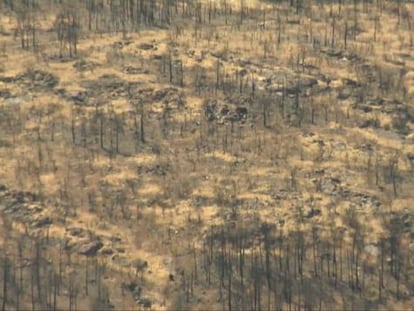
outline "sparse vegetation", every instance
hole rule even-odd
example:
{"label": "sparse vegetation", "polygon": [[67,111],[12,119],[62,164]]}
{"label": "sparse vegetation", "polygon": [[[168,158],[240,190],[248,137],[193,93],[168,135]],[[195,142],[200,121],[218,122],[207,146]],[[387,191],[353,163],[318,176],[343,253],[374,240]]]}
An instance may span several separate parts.
{"label": "sparse vegetation", "polygon": [[0,5],[0,299],[1,310],[269,310],[410,309],[414,303],[414,242],[414,168],[413,40],[412,27],[414,4],[407,1],[379,1],[139,0],[1,0]]}

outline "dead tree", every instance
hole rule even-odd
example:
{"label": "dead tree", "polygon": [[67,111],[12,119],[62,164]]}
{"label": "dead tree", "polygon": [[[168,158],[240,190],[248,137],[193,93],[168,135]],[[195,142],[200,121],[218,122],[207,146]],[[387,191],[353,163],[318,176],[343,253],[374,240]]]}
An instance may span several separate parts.
{"label": "dead tree", "polygon": [[55,31],[56,31],[59,43],[59,57],[63,57],[63,51],[69,49],[69,57],[73,58],[72,57],[77,54],[77,46],[80,26],[76,12],[73,10],[65,10],[57,15],[54,25]]}
{"label": "dead tree", "polygon": [[22,49],[29,49],[30,45],[35,49],[36,43],[36,20],[35,9],[36,7],[34,2],[30,3],[29,1],[23,1],[21,4],[15,7],[15,11],[17,23],[17,27],[16,31],[15,36],[20,36],[21,46]]}

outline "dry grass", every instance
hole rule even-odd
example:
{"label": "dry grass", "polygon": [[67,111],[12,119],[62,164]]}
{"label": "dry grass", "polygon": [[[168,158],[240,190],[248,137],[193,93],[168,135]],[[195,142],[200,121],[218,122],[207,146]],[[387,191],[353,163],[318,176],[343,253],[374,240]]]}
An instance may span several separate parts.
{"label": "dry grass", "polygon": [[[106,238],[119,234],[124,242],[125,256],[132,260],[139,258],[150,262],[146,296],[156,302],[156,309],[172,308],[171,300],[163,307],[169,272],[166,261],[178,258],[190,244],[199,246],[201,234],[212,225],[225,222],[220,213],[228,208],[220,205],[226,196],[246,202],[258,202],[264,206],[257,213],[263,221],[276,222],[283,218],[288,231],[297,228],[296,207],[311,198],[317,198],[322,214],[315,222],[328,224],[331,205],[336,204],[337,217],[333,221],[338,228],[344,226],[342,218],[349,209],[349,202],[335,202],[329,194],[317,191],[310,175],[317,170],[325,170],[326,174],[340,179],[342,186],[355,192],[360,191],[379,198],[384,206],[395,212],[409,209],[413,198],[410,162],[404,158],[414,151],[414,146],[381,131],[356,127],[361,111],[351,109],[350,120],[346,122],[344,116],[352,104],[350,100],[341,102],[340,107],[334,107],[336,99],[326,95],[315,95],[314,100],[319,110],[318,124],[306,124],[301,129],[280,124],[281,116],[272,116],[272,128],[244,126],[243,139],[238,139],[236,132],[228,135],[233,144],[225,150],[222,136],[231,129],[227,126],[217,126],[221,138],[207,135],[207,125],[203,118],[202,104],[204,98],[216,98],[225,102],[225,95],[204,94],[199,96],[194,89],[193,77],[196,66],[204,68],[210,81],[215,81],[217,59],[214,55],[227,53],[231,56],[220,60],[221,70],[230,76],[244,68],[243,61],[250,60],[248,77],[261,81],[268,70],[282,70],[287,73],[296,73],[298,56],[305,52],[305,63],[317,66],[322,73],[331,77],[330,88],[342,87],[345,79],[362,80],[349,59],[333,59],[315,52],[310,44],[298,44],[296,37],[309,34],[311,25],[314,37],[322,38],[331,21],[303,18],[296,24],[283,24],[282,44],[277,45],[277,7],[257,1],[243,1],[250,8],[267,8],[269,22],[263,30],[253,21],[237,26],[203,27],[195,40],[193,25],[188,23],[176,38],[174,30],[144,29],[127,37],[132,43],[118,51],[109,46],[121,41],[121,35],[94,35],[80,40],[78,48],[81,59],[99,64],[95,69],[80,72],[73,66],[74,61],[64,62],[41,60],[31,51],[22,51],[11,37],[1,36],[0,47],[5,46],[5,56],[0,55],[2,75],[11,77],[31,69],[45,70],[59,77],[59,87],[71,92],[82,91],[81,81],[95,79],[105,74],[114,74],[125,81],[139,83],[141,88],[164,89],[170,85],[153,60],[154,55],[168,55],[171,37],[175,42],[174,58],[181,60],[185,69],[184,87],[175,86],[186,95],[186,110],[182,113],[174,112],[171,118],[174,129],[168,139],[160,131],[161,118],[148,120],[148,143],[137,152],[129,155],[109,155],[100,149],[91,157],[89,149],[70,145],[70,132],[52,142],[46,138],[37,143],[34,132],[38,124],[28,111],[33,108],[44,109],[55,103],[59,106],[57,115],[70,127],[72,109],[58,95],[42,91],[19,108],[25,117],[24,129],[10,148],[0,148],[0,176],[3,182],[11,187],[39,191],[47,197],[58,199],[61,190],[66,189],[71,194],[71,203],[77,214],[67,220],[66,227],[75,226],[84,228]],[[410,31],[402,26],[396,30],[396,18],[385,9],[374,43],[372,16],[380,12],[359,13],[359,27],[364,30],[355,41],[349,40],[347,50],[364,58],[366,63],[390,70],[408,70],[402,81],[407,91],[407,104],[412,105],[414,59],[408,58],[402,64],[395,64],[402,53],[411,54]],[[388,158],[396,153],[401,156],[397,166],[407,183],[399,186],[399,197],[394,199],[390,183],[377,187],[367,176],[368,153],[362,148],[362,144],[371,144],[386,166]],[[126,192],[128,217],[123,216],[117,204],[112,217],[90,209],[87,194],[94,193],[100,203],[117,191]],[[360,220],[371,230],[366,243],[375,243],[385,234],[380,221],[369,211],[362,211]],[[128,98],[110,100],[115,113],[120,115],[131,110]],[[0,89],[7,89],[14,94],[28,93],[22,85],[0,83]],[[147,111],[159,116],[163,113],[164,103],[154,101],[147,105]],[[65,228],[55,222],[49,229],[50,236],[65,238]],[[0,26],[9,33],[15,26],[15,20],[0,15]],[[382,128],[393,123],[389,112],[378,112],[377,116]],[[143,68],[150,72],[130,75],[121,70],[128,65]],[[335,39],[337,49],[344,49],[341,29],[345,26],[340,21]],[[329,121],[324,122],[322,107],[327,101],[330,109]],[[195,196],[210,201],[195,209],[193,203]],[[174,228],[179,236],[166,243],[169,228]],[[142,42],[156,45],[155,50],[143,50],[138,47]],[[329,13],[330,7],[326,5],[322,13],[315,4],[315,17]],[[58,48],[53,43],[50,48],[44,47],[44,54],[55,54]],[[49,137],[50,123],[44,121],[42,130],[45,137]],[[287,197],[277,201],[274,196],[283,190],[289,191]],[[237,11],[242,1],[234,0],[227,3]],[[208,145],[208,149],[196,152],[195,143]],[[168,170],[165,175],[154,173],[158,168],[166,166]],[[178,129],[185,124],[192,129],[180,135]],[[336,108],[342,113],[339,123],[333,117]],[[47,18],[40,26],[45,30],[52,25]],[[137,183],[135,191],[130,190],[128,184],[131,180]],[[106,259],[112,270],[123,269]],[[240,206],[241,216],[253,213]],[[39,148],[44,158],[44,163],[39,165]],[[92,114],[94,107],[82,110]],[[36,179],[36,168],[43,170]],[[325,143],[322,149],[318,144],[318,139]],[[405,307],[405,305],[389,305],[385,307]],[[342,7],[351,15],[352,8]],[[0,247],[5,243],[0,233]],[[407,10],[413,10],[411,3],[406,5]],[[340,8],[335,4],[332,9],[337,12]],[[130,268],[125,268],[123,273],[131,273]],[[0,107],[7,104],[1,98]],[[319,80],[320,87],[328,85]],[[161,149],[160,156],[153,148]],[[50,168],[52,162],[57,170]],[[195,303],[194,308],[203,308]],[[310,75],[302,73],[303,78]]]}

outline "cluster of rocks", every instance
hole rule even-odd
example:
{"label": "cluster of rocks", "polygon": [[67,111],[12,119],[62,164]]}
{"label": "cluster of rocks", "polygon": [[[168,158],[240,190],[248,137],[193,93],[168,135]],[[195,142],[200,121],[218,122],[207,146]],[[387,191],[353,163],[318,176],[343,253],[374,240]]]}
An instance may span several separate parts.
{"label": "cluster of rocks", "polygon": [[40,70],[27,70],[27,71],[17,75],[14,77],[0,77],[0,81],[6,83],[14,83],[23,85],[27,90],[35,91],[39,91],[51,89],[57,86],[59,82],[58,77],[48,72]]}
{"label": "cluster of rocks", "polygon": [[14,221],[28,225],[30,228],[35,229],[41,228],[50,225],[54,222],[51,217],[47,215],[47,211],[40,201],[39,196],[31,192],[17,191],[9,190],[5,185],[0,185],[0,209],[3,213],[5,215]]}
{"label": "cluster of rocks", "polygon": [[[143,279],[143,273],[149,268],[149,263],[145,260],[139,258],[131,259],[130,256],[124,256],[120,255],[126,251],[122,245],[123,239],[117,235],[108,236],[98,235],[91,231],[78,226],[74,226],[66,228],[65,238],[58,243],[63,243],[66,251],[82,256],[89,257],[100,256],[111,257],[112,263],[135,271],[137,277],[140,275]],[[0,184],[0,213],[16,222],[29,225],[29,232],[36,232],[31,230],[44,227],[53,224],[53,219],[45,215],[46,207],[43,200],[36,194],[32,192],[10,190],[7,186]],[[144,309],[151,309],[153,302],[150,298],[142,297],[142,288],[134,281],[127,284],[123,284],[123,288],[131,292],[137,304]],[[46,204],[53,204],[46,200]],[[149,269],[148,273],[152,272]]]}
{"label": "cluster of rocks", "polygon": [[116,253],[122,253],[126,251],[122,246],[122,239],[118,236],[111,236],[109,237],[101,235],[97,235],[90,231],[84,229],[80,227],[70,227],[66,229],[66,235],[64,243],[66,251],[70,251],[75,252],[80,255],[88,256],[89,257],[98,255],[107,256],[114,255]]}
{"label": "cluster of rocks", "polygon": [[152,101],[157,102],[161,102],[165,104],[167,108],[167,110],[172,110],[181,109],[185,107],[185,98],[184,93],[177,89],[178,88],[170,87],[166,87],[168,88],[164,88],[153,91],[153,92],[151,96]]}
{"label": "cluster of rocks", "polygon": [[111,48],[116,49],[121,49],[125,47],[125,46],[129,46],[132,42],[133,41],[127,40],[123,41],[117,41],[110,45]]}
{"label": "cluster of rocks", "polygon": [[148,70],[140,68],[140,67],[129,66],[125,66],[122,68],[122,72],[123,72],[130,75],[144,74],[148,74],[149,72]]}
{"label": "cluster of rocks", "polygon": [[70,92],[62,88],[55,90],[55,93],[64,99],[77,105],[90,106],[94,106],[98,98],[110,99],[129,98],[145,98],[152,101],[161,102],[168,105],[168,109],[177,109],[185,106],[185,98],[182,92],[175,88],[171,87],[156,90],[139,88],[140,82],[129,82],[124,80],[113,74],[105,74],[95,80],[86,80],[81,82],[81,86],[85,89],[83,90]]}
{"label": "cluster of rocks", "polygon": [[[67,237],[65,240],[65,250],[87,257],[101,256],[110,257],[112,263],[118,266],[134,270],[137,277],[143,277],[143,273],[148,269],[149,263],[145,260],[139,258],[135,259],[122,255],[126,249],[119,245],[122,244],[122,239],[118,236],[112,236],[108,237],[100,235],[96,235],[89,231],[79,227],[71,227],[66,229]],[[152,305],[152,301],[148,298],[142,297],[142,288],[137,281],[130,281],[132,282],[122,284],[122,290],[125,290],[131,293],[136,303],[145,309],[150,309]]]}
{"label": "cluster of rocks", "polygon": [[83,59],[81,59],[79,60],[74,62],[73,67],[74,68],[79,71],[81,72],[88,71],[92,71],[99,66],[101,65],[99,64],[91,61],[87,61]]}
{"label": "cluster of rocks", "polygon": [[322,169],[320,170],[316,170],[309,174],[309,177],[312,177],[311,181],[315,184],[317,191],[318,191],[327,195],[335,197],[341,198],[342,201],[348,201],[351,206],[362,209],[368,208],[372,209],[376,209],[380,207],[381,203],[380,199],[375,196],[364,193],[358,191],[354,191],[347,188],[345,184],[344,185],[339,177],[329,176],[326,170]]}
{"label": "cluster of rocks", "polygon": [[33,96],[29,95],[21,95],[17,96],[11,96],[5,99],[4,102],[7,106],[12,107],[18,107],[23,104],[31,102],[33,100]]}
{"label": "cluster of rocks", "polygon": [[246,107],[250,107],[253,103],[253,101],[251,97],[249,96],[239,95],[232,95],[230,96],[226,96],[225,101],[227,103],[231,105],[238,106]]}
{"label": "cluster of rocks", "polygon": [[380,200],[376,197],[365,193],[357,192],[353,192],[346,189],[344,189],[342,195],[350,201],[352,206],[362,209],[370,208],[371,209],[375,209],[380,208],[381,204]]}
{"label": "cluster of rocks", "polygon": [[357,100],[355,101],[360,101],[360,100],[362,96],[362,85],[357,81],[352,79],[346,78],[345,79],[341,79],[341,81],[342,85],[336,88],[337,95],[337,99],[342,100],[346,100],[350,98],[353,98]]}
{"label": "cluster of rocks", "polygon": [[318,190],[319,190],[323,193],[334,196],[338,194],[342,189],[341,186],[341,182],[339,178],[331,177],[324,177],[326,178],[317,179],[316,181]]}
{"label": "cluster of rocks", "polygon": [[94,80],[83,80],[80,84],[88,93],[89,97],[94,98],[99,98],[104,97],[110,99],[128,98],[133,95],[139,84],[139,82],[129,82],[122,79],[114,74],[105,74]]}
{"label": "cluster of rocks", "polygon": [[155,90],[152,95],[152,100],[157,101],[157,102],[160,101],[170,98],[169,97],[177,95],[178,91],[178,89],[171,87],[166,87],[168,88],[158,89],[160,90]]}
{"label": "cluster of rocks", "polygon": [[358,62],[362,60],[360,56],[355,53],[346,50],[342,50],[330,48],[324,48],[320,49],[321,53],[326,55],[332,58],[335,58],[339,60],[353,62]]}
{"label": "cluster of rocks", "polygon": [[73,103],[77,105],[81,105],[84,106],[89,105],[89,102],[90,96],[89,92],[84,90],[82,91],[76,91],[70,92],[65,89],[61,88],[59,88],[54,92],[58,95],[63,99]]}
{"label": "cluster of rocks", "polygon": [[248,109],[245,107],[237,107],[233,109],[226,104],[220,105],[217,100],[209,100],[204,103],[204,111],[207,121],[211,122],[216,121],[221,124],[228,122],[235,122],[239,121],[243,123],[247,120],[248,114]]}
{"label": "cluster of rocks", "polygon": [[[406,233],[410,234],[411,238],[414,238],[414,213],[413,213],[408,210],[404,210],[398,216],[402,225],[402,228],[401,228],[404,233]],[[395,217],[397,216],[392,216]]]}
{"label": "cluster of rocks", "polygon": [[159,176],[166,176],[167,174],[171,169],[171,167],[167,164],[154,164],[156,165],[148,166],[137,166],[137,172],[140,174],[144,173],[145,174],[153,174]]}
{"label": "cluster of rocks", "polygon": [[153,303],[152,302],[149,298],[142,297],[142,287],[135,281],[130,281],[132,282],[124,283],[122,285],[122,289],[130,292],[132,295],[136,303],[141,306],[144,310],[151,309]]}
{"label": "cluster of rocks", "polygon": [[364,101],[358,102],[360,101],[356,102],[353,106],[353,109],[358,109],[366,113],[368,113],[374,111],[379,111],[385,113],[391,113],[400,107],[402,107],[403,103],[401,101],[394,99],[391,100],[389,99],[377,97],[368,97]]}
{"label": "cluster of rocks", "polygon": [[86,256],[96,256],[97,252],[103,247],[103,245],[102,241],[98,240],[94,240],[86,243],[79,246],[78,250],[78,254]]}
{"label": "cluster of rocks", "polygon": [[[16,222],[25,224],[29,230],[33,230],[45,228],[55,223],[54,218],[58,220],[58,216],[53,218],[49,214],[48,210],[38,195],[32,192],[18,191],[8,189],[5,185],[0,185],[0,211],[7,217]],[[105,256],[114,254],[118,249],[121,250],[121,247],[117,247],[122,241],[121,237],[113,236],[111,237],[97,236],[82,228],[78,227],[71,227],[66,229],[67,235],[64,242],[66,250],[75,252],[80,255],[89,256],[96,256],[98,253]]]}
{"label": "cluster of rocks", "polygon": [[258,87],[272,93],[280,94],[293,95],[301,94],[302,96],[306,96],[310,92],[309,90],[318,85],[318,80],[314,77],[303,75],[299,75],[293,72],[283,69],[278,69],[280,70],[266,71],[264,74],[264,78],[258,82]]}

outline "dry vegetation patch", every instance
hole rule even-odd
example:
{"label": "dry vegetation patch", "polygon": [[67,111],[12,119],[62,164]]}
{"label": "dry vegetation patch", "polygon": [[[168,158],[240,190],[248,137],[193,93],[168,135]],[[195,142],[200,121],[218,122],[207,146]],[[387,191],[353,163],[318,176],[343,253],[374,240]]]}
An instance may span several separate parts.
{"label": "dry vegetation patch", "polygon": [[412,33],[413,4],[405,1],[339,2],[233,0],[207,1],[172,0],[102,1],[30,1],[10,0],[0,3],[0,288],[0,301],[4,310],[39,309],[201,310],[210,309],[248,310],[273,309],[408,309],[413,303],[414,210],[411,203],[414,195],[414,129]]}

